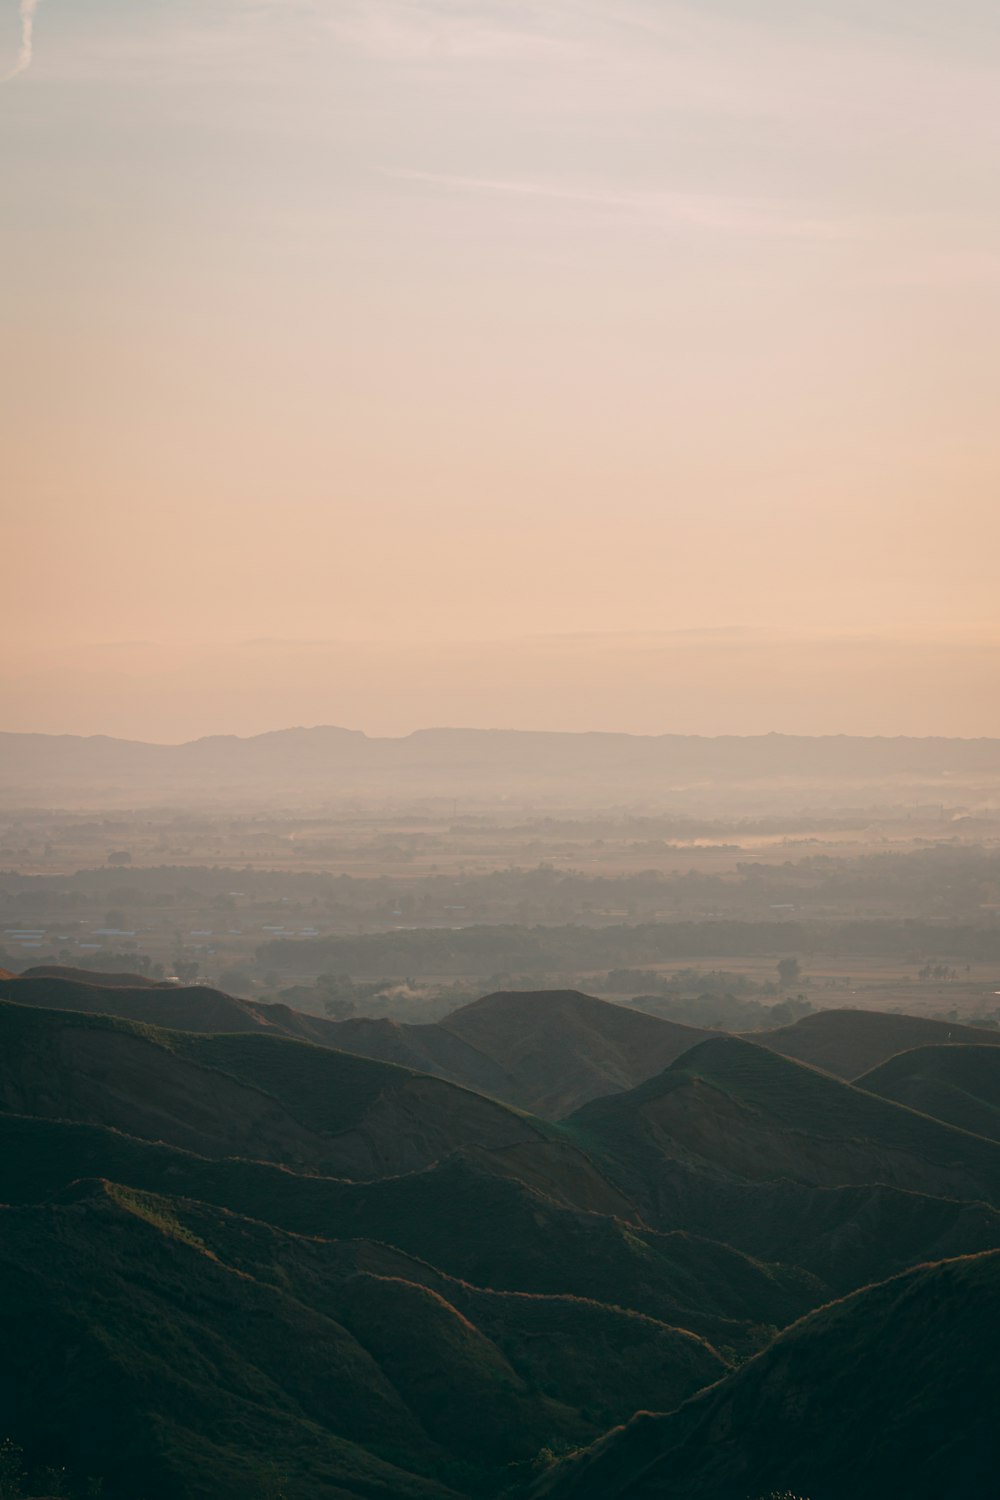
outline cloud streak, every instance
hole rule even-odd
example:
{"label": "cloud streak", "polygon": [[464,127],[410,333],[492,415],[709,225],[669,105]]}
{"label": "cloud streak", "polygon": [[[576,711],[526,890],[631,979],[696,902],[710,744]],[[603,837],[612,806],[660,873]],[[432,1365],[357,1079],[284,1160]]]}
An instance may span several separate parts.
{"label": "cloud streak", "polygon": [[676,221],[709,230],[766,234],[783,234],[795,237],[836,240],[856,237],[857,228],[835,220],[794,216],[778,205],[768,205],[752,199],[657,190],[619,191],[602,188],[588,189],[522,180],[503,180],[410,170],[392,169],[386,174],[396,178],[464,192],[543,199],[637,211],[665,222]]}
{"label": "cloud streak", "polygon": [[5,75],[4,81],[9,81],[24,73],[30,68],[33,58],[34,28],[35,17],[40,0],[20,0],[20,11],[21,33],[19,53],[13,68]]}

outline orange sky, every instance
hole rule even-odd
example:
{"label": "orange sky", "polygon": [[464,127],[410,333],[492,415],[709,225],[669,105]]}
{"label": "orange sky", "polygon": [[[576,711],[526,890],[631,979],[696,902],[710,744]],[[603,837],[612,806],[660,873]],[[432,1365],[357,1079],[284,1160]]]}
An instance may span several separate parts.
{"label": "orange sky", "polygon": [[[504,0],[95,0],[86,7],[41,0],[29,66],[0,87],[2,329],[0,363],[7,638],[0,652],[0,722],[16,728],[113,729],[153,736],[330,720],[375,730],[437,722],[612,728],[830,728],[1000,734],[993,698],[1000,475],[1000,205],[994,177],[1000,124],[1000,19],[982,0],[873,6],[714,0],[697,7]],[[292,647],[284,668],[241,641],[339,642],[338,648]],[[537,640],[583,636],[620,643],[559,654]],[[15,63],[18,5],[4,0],[0,44]],[[709,633],[722,629],[754,642],[749,668]],[[154,642],[141,670],[115,642]],[[679,631],[687,643],[666,653],[640,643]]]}

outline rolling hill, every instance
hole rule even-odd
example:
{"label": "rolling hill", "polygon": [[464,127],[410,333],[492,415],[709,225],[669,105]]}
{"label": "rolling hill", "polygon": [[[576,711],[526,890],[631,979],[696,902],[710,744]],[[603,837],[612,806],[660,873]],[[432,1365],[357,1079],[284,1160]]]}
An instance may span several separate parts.
{"label": "rolling hill", "polygon": [[759,1346],[768,1329],[784,1324],[824,1298],[824,1284],[795,1268],[775,1266],[685,1234],[660,1235],[618,1218],[567,1207],[513,1177],[500,1177],[476,1156],[456,1156],[426,1171],[362,1183],[295,1173],[274,1165],[237,1159],[209,1160],[190,1152],[138,1140],[105,1127],[0,1115],[0,1200],[13,1204],[42,1202],[82,1178],[100,1177],[141,1191],[193,1199],[299,1234],[327,1238],[363,1238],[388,1243],[474,1285],[548,1295],[564,1293],[628,1308],[697,1332],[715,1343],[743,1351]]}
{"label": "rolling hill", "polygon": [[33,1349],[30,1361],[4,1361],[0,1382],[4,1419],[27,1449],[55,1454],[76,1472],[100,1474],[112,1495],[187,1500],[261,1495],[272,1460],[290,1500],[326,1496],[450,1496],[511,1478],[510,1465],[528,1464],[543,1445],[594,1436],[605,1417],[622,1419],[648,1390],[672,1405],[725,1372],[726,1364],[701,1340],[651,1319],[567,1297],[533,1298],[478,1292],[382,1246],[300,1239],[205,1207],[97,1182],[81,1182],[45,1206],[0,1209],[0,1322],[6,1349]]}
{"label": "rolling hill", "polygon": [[0,982],[0,998],[47,1008],[103,1013],[164,1028],[213,1033],[265,1032],[307,1041],[436,1076],[553,1120],[598,1096],[633,1087],[664,1067],[708,1033],[573,992],[493,994],[458,1009],[439,1023],[410,1025],[386,1019],[330,1020],[281,1005],[249,1001],[203,986],[81,984],[75,972],[52,968]]}
{"label": "rolling hill", "polygon": [[[735,1500],[810,1479],[809,1500],[847,1500],[847,1483],[886,1466],[863,1433],[854,1467],[841,1450],[824,1491],[805,1461],[832,1452],[846,1429],[851,1360],[875,1383],[898,1352],[931,1394],[905,1393],[921,1423],[938,1409],[930,1363],[949,1307],[965,1339],[970,1295],[991,1315],[988,1275],[929,1284],[906,1304],[884,1277],[932,1257],[971,1255],[950,1265],[995,1265],[1000,1224],[1000,1146],[745,1040],[678,1027],[575,994],[490,996],[427,1030],[557,1112],[599,1085],[615,1089],[550,1123],[442,1078],[286,1034],[263,1008],[206,991],[90,985],[40,974],[2,987],[32,1002],[0,1001],[0,1302],[0,1332],[15,1355],[0,1370],[3,1419],[31,1465],[102,1477],[108,1500],[481,1500],[543,1488],[539,1493]],[[118,1001],[125,1008],[160,1002],[232,1023],[224,1031],[167,1029],[89,1008]],[[966,1447],[974,1454],[980,1415],[960,1383]],[[941,1444],[928,1447],[928,1472],[940,1476]],[[624,1086],[666,1056],[669,1063],[631,1089]],[[73,1008],[45,1009],[44,996],[67,996]],[[553,1454],[582,1448],[578,1461],[553,1464]],[[977,1055],[988,1071],[992,1049],[947,1048]],[[931,1344],[915,1342],[921,1317]],[[670,1416],[630,1418],[651,1407]]]}
{"label": "rolling hill", "polygon": [[995,1141],[1000,1141],[1000,1049],[986,1046],[952,1044],[921,1047],[899,1054],[857,1079],[858,1087]]}
{"label": "rolling hill", "polygon": [[429,1076],[273,1034],[202,1035],[153,1029],[106,1016],[43,1010],[0,1002],[0,1108],[16,1114],[111,1126],[139,1138],[181,1146],[206,1157],[230,1156],[281,1163],[299,1170],[352,1179],[366,1179],[418,1170],[460,1149],[473,1152],[492,1170],[526,1180],[558,1201],[632,1218],[632,1206],[579,1150],[548,1127],[483,1096]]}
{"label": "rolling hill", "polygon": [[573,991],[492,994],[459,1009],[440,1022],[440,1027],[470,1045],[496,1065],[511,1081],[510,1101],[550,1119],[561,1119],[592,1099],[630,1088],[659,1072],[706,1035],[706,1031],[657,1018]]}
{"label": "rolling hill", "polygon": [[1000,1254],[995,1253],[922,1266],[822,1308],[783,1333],[762,1354],[666,1416],[642,1414],[589,1449],[558,1465],[530,1492],[539,1500],[733,1500],[744,1497],[797,1495],[816,1500],[942,1500],[946,1495],[985,1500],[996,1491],[998,1448],[994,1401],[1000,1371]]}
{"label": "rolling hill", "polygon": [[647,1204],[649,1189],[674,1164],[742,1182],[788,1180],[816,1187],[879,1183],[925,1193],[1000,1201],[1000,1149],[997,1145],[870,1094],[825,1073],[738,1038],[719,1036],[696,1045],[664,1072],[629,1093],[598,1100],[575,1113],[566,1124],[574,1138],[614,1165],[624,1186],[637,1190],[637,1201]]}
{"label": "rolling hill", "polygon": [[823,1069],[845,1079],[856,1079],[900,1052],[927,1045],[958,1043],[1000,1046],[1000,1031],[893,1013],[858,1010],[826,1010],[807,1016],[792,1024],[777,1029],[744,1034],[746,1039],[801,1062]]}
{"label": "rolling hill", "polygon": [[265,1031],[315,1041],[324,1041],[324,1028],[335,1024],[278,1006],[259,1005],[208,987],[155,984],[142,980],[137,983],[115,983],[116,977],[131,980],[131,976],[86,976],[81,971],[54,967],[0,980],[0,999],[47,1009],[106,1014],[147,1025],[186,1031],[221,1033]]}
{"label": "rolling hill", "polygon": [[0,970],[0,998],[51,1009],[98,1012],[169,1029],[218,1033],[263,1031],[307,1041],[421,1071],[515,1103],[516,1084],[502,1069],[452,1032],[434,1024],[407,1024],[384,1018],[360,1018],[337,1021],[277,1003],[250,1001],[204,985],[178,986],[128,974],[106,975],[57,966],[42,966],[15,976]]}

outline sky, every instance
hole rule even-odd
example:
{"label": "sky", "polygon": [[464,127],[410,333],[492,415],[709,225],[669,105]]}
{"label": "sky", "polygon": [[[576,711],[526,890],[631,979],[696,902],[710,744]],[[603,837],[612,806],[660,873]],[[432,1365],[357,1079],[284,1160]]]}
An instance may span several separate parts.
{"label": "sky", "polygon": [[1000,494],[1000,14],[992,0],[698,0],[87,0],[0,1],[0,454],[7,628],[0,644],[0,727],[173,739],[325,721],[391,734],[434,723],[656,731],[1000,734]]}

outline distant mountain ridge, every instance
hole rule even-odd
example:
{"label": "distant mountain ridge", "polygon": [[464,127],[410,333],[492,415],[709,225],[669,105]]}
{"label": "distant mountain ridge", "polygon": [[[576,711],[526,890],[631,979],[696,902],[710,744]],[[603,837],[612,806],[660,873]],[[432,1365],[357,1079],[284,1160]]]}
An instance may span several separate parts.
{"label": "distant mountain ridge", "polygon": [[640,788],[707,779],[724,783],[775,779],[868,781],[898,778],[1000,777],[1000,739],[767,735],[747,736],[639,735],[446,728],[421,730],[400,738],[379,738],[336,726],[285,729],[251,737],[212,736],[174,746],[113,738],[0,733],[0,792],[75,788],[87,792],[142,791],[159,796],[210,788],[227,794],[262,787],[321,787],[335,777],[345,788],[394,795],[401,786],[452,796],[494,787],[552,787],[567,780],[580,787],[604,784],[609,777],[626,776]]}

